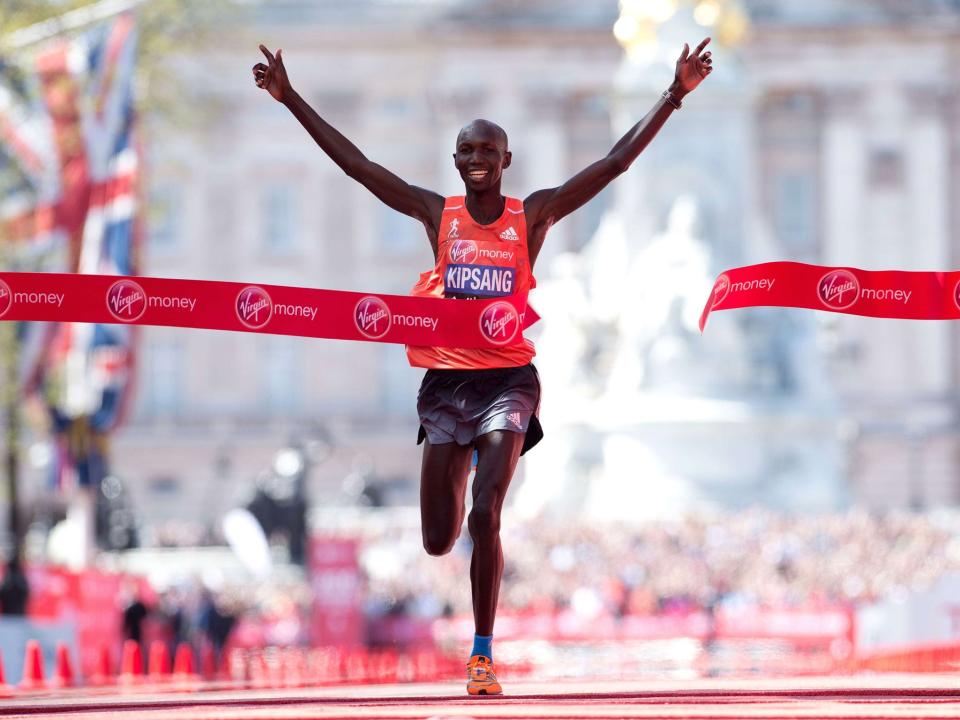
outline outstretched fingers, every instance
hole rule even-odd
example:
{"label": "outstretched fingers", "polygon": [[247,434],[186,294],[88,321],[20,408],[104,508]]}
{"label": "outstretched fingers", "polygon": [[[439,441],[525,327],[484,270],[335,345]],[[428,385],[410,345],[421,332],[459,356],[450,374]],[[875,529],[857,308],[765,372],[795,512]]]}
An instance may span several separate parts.
{"label": "outstretched fingers", "polygon": [[688,58],[689,54],[689,45],[686,43],[684,43],[684,46],[680,56],[677,62],[683,63]]}
{"label": "outstretched fingers", "polygon": [[[693,55],[699,57],[701,53],[709,42],[711,41],[711,37],[706,37],[697,47],[694,52]],[[686,43],[685,46],[686,49]]]}
{"label": "outstretched fingers", "polygon": [[274,63],[275,59],[273,55],[263,44],[259,44],[259,48],[264,55],[267,59],[271,67]]}

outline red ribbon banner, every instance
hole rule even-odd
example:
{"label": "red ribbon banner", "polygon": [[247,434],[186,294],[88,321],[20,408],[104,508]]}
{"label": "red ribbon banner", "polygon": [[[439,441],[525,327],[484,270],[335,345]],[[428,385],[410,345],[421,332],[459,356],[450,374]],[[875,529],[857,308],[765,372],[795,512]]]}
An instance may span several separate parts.
{"label": "red ribbon banner", "polygon": [[488,348],[521,343],[522,331],[539,319],[522,295],[480,300],[453,300],[226,282],[97,275],[0,272],[0,320],[134,324],[241,331],[335,339],[397,343],[424,346]]}
{"label": "red ribbon banner", "polygon": [[711,311],[757,306],[775,306],[804,308],[873,317],[921,320],[960,320],[960,272],[868,271],[846,267],[829,267],[793,262],[772,262],[727,270],[718,276],[700,319],[700,330],[704,329]]}

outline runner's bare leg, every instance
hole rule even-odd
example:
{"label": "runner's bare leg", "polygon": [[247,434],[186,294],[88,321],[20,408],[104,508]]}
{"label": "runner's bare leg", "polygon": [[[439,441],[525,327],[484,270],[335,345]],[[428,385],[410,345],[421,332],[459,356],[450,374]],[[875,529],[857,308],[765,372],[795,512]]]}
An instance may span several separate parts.
{"label": "runner's bare leg", "polygon": [[452,442],[433,445],[425,439],[422,464],[420,489],[421,523],[424,549],[431,555],[443,555],[451,550],[460,532],[465,512],[465,492],[473,450],[472,446],[462,446]]}
{"label": "runner's bare leg", "polygon": [[473,503],[468,519],[468,527],[473,543],[473,551],[471,563],[471,581],[476,631],[477,635],[488,636],[492,635],[504,562],[499,532],[502,506],[522,449],[524,434],[507,431],[492,431],[477,438],[478,466],[472,489]]}

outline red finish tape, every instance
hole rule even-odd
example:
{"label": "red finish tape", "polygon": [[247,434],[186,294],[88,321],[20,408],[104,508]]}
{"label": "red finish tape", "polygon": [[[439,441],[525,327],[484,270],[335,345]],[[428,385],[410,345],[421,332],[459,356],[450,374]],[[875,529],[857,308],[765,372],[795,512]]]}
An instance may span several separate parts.
{"label": "red finish tape", "polygon": [[98,275],[0,272],[0,320],[75,322],[172,326],[443,347],[484,348],[512,345],[522,341],[522,331],[539,319],[522,295],[480,300],[454,300],[227,282]]}
{"label": "red finish tape", "polygon": [[831,267],[792,262],[772,262],[727,270],[718,276],[700,319],[700,328],[702,332],[712,311],[757,306],[777,306],[803,308],[873,317],[919,320],[943,320],[960,319],[959,272],[868,271],[847,267]]}

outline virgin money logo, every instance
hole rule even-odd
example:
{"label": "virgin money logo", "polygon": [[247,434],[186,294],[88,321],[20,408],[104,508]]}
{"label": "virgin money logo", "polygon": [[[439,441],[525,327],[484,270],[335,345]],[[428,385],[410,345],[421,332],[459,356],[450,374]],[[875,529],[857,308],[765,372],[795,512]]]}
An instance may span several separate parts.
{"label": "virgin money logo", "polygon": [[824,275],[818,283],[817,293],[820,300],[828,309],[839,310],[847,308],[854,304],[860,295],[859,281],[852,273],[846,270],[833,270]]}
{"label": "virgin money logo", "polygon": [[712,292],[711,301],[711,309],[716,308],[726,297],[729,292],[731,283],[729,279],[725,274],[721,274],[716,281]]}
{"label": "virgin money logo", "polygon": [[453,242],[450,246],[449,255],[450,261],[455,263],[470,264],[474,262],[478,256],[478,249],[476,243],[471,240],[460,239]]}
{"label": "virgin money logo", "polygon": [[254,286],[247,286],[238,294],[235,305],[235,310],[238,318],[242,324],[251,329],[259,329],[265,326],[272,318],[273,310],[273,303],[268,293],[260,287]]}
{"label": "virgin money logo", "polygon": [[392,323],[392,315],[386,303],[380,298],[373,296],[368,296],[361,299],[356,305],[354,313],[354,320],[359,333],[370,339],[380,339],[389,331]]}
{"label": "virgin money logo", "polygon": [[[960,281],[958,281],[954,288],[953,293],[953,298],[956,306],[960,309]],[[0,317],[5,311],[3,308],[3,301],[0,297]],[[1,288],[0,292],[2,292]]]}
{"label": "virgin money logo", "polygon": [[129,279],[124,279],[113,283],[108,290],[106,296],[107,309],[113,317],[122,322],[134,322],[142,316],[147,307],[147,297],[145,292],[139,284]]}
{"label": "virgin money logo", "polygon": [[0,317],[4,316],[12,305],[12,292],[8,284],[4,281],[0,279]]}
{"label": "virgin money logo", "polygon": [[504,345],[510,342],[518,332],[520,325],[520,317],[517,311],[509,302],[499,301],[487,306],[481,314],[479,322],[481,332],[486,339],[496,345]]}

